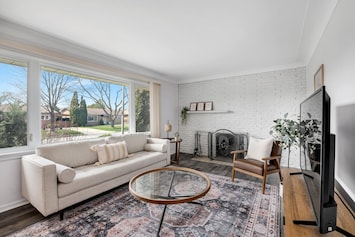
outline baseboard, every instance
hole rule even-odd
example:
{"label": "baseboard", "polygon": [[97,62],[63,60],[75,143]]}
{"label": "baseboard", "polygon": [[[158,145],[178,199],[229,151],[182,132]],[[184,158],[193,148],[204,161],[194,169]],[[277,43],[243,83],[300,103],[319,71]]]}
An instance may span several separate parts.
{"label": "baseboard", "polygon": [[12,209],[25,205],[29,203],[26,199],[21,199],[23,200],[18,200],[14,202],[8,203],[5,205],[1,205],[0,208],[0,213],[5,212]]}
{"label": "baseboard", "polygon": [[345,205],[347,205],[350,209],[351,207],[352,212],[354,212],[355,210],[355,203],[345,190],[343,188],[339,182],[335,179],[335,187],[338,192],[341,196],[342,199],[346,202]]}

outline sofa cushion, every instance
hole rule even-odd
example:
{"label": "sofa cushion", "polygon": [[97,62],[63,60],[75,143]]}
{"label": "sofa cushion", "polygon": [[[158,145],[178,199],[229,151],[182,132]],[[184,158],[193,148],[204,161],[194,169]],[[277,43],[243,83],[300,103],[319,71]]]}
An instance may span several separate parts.
{"label": "sofa cushion", "polygon": [[249,144],[247,154],[245,158],[261,160],[261,159],[266,157],[270,157],[271,152],[273,143],[273,138],[264,139],[260,139],[252,137],[250,137],[249,142]]}
{"label": "sofa cushion", "polygon": [[166,160],[166,154],[158,152],[151,152],[143,151],[136,153],[131,157],[124,159],[118,160],[113,162],[98,166],[92,165],[88,165],[75,168],[76,175],[73,182],[67,184],[61,183],[58,184],[58,196],[63,197],[84,189],[94,186],[135,171]]}
{"label": "sofa cushion", "polygon": [[74,141],[69,142],[52,144],[48,145],[43,145],[36,148],[36,152],[38,155],[53,161],[60,164],[73,168],[78,167],[83,165],[92,164],[98,161],[98,157],[96,152],[90,149],[92,145],[99,144],[104,144],[106,139],[97,139],[81,141]]}
{"label": "sofa cushion", "polygon": [[107,163],[124,158],[126,158],[128,155],[126,143],[127,142],[123,141],[121,142],[109,144],[105,144],[95,145],[91,147],[91,149],[97,152],[98,156],[99,164],[103,164]]}
{"label": "sofa cushion", "polygon": [[139,133],[134,133],[136,134],[128,134],[111,136],[106,138],[106,141],[108,144],[112,143],[116,143],[122,141],[126,141],[127,145],[127,149],[129,154],[137,152],[142,151],[144,150],[144,146],[147,142],[148,135]]}
{"label": "sofa cushion", "polygon": [[74,169],[71,168],[60,164],[56,164],[56,169],[57,177],[58,181],[64,183],[68,183],[72,182],[74,178],[76,173]]}
{"label": "sofa cushion", "polygon": [[167,148],[166,144],[156,144],[148,143],[144,145],[144,150],[147,151],[151,151],[160,152],[164,153],[167,152]]}

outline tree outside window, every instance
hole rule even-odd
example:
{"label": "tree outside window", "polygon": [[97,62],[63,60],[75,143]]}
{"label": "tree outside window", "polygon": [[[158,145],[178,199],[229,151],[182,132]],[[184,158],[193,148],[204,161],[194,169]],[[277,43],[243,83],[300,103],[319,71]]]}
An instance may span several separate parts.
{"label": "tree outside window", "polygon": [[149,90],[146,88],[136,88],[135,93],[135,97],[136,127],[136,131],[139,132],[145,132],[150,131],[150,105]]}
{"label": "tree outside window", "polygon": [[0,58],[0,148],[18,147],[27,145],[27,88],[27,68],[25,63],[12,60],[4,59]]}
{"label": "tree outside window", "polygon": [[[48,116],[50,120],[42,120],[42,143],[48,143],[59,142],[65,140],[91,138],[118,132],[116,126],[124,133],[124,130],[128,130],[128,126],[125,125],[127,116],[128,100],[128,87],[123,83],[110,81],[106,79],[74,72],[42,66],[41,88],[42,108],[46,115],[42,114],[42,117]],[[111,130],[103,127],[97,128],[101,126],[107,125],[111,127]],[[103,133],[99,131],[100,129],[109,131]]]}

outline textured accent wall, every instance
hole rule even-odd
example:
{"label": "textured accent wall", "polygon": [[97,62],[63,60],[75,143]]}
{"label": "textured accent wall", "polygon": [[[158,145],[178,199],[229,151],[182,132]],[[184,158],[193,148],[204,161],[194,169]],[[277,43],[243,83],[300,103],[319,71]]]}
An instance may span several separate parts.
{"label": "textured accent wall", "polygon": [[[306,71],[305,67],[284,70],[261,73],[206,81],[182,84],[179,85],[179,105],[180,111],[183,106],[189,106],[191,102],[209,101],[213,101],[213,109],[216,111],[233,111],[230,113],[200,113],[188,114],[186,124],[182,125],[180,119],[179,126],[179,131],[183,141],[181,145],[181,151],[187,153],[193,154],[195,149],[195,137],[196,131],[202,131],[201,136],[201,155],[207,155],[207,132],[212,132],[218,129],[228,129],[237,133],[247,133],[252,136],[260,137],[264,138],[269,136],[270,129],[273,124],[273,120],[282,117],[286,113],[297,116],[299,112],[299,105],[306,97]],[[299,149],[292,151],[291,160],[292,167],[299,167]],[[283,159],[282,165],[287,165],[287,160]],[[287,152],[284,152],[282,157],[287,158]]]}

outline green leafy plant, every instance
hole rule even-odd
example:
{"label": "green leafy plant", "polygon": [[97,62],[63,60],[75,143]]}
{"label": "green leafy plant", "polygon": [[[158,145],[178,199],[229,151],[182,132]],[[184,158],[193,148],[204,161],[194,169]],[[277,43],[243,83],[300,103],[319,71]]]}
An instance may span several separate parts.
{"label": "green leafy plant", "polygon": [[288,113],[286,113],[283,118],[280,118],[273,121],[275,124],[271,128],[270,133],[274,138],[276,140],[280,142],[280,146],[284,149],[288,149],[288,168],[289,166],[289,161],[290,157],[291,147],[294,146],[298,147],[299,143],[300,133],[300,127],[299,118],[295,119],[292,119],[288,118]]}
{"label": "green leafy plant", "polygon": [[185,106],[186,107],[183,107],[181,111],[180,116],[182,123],[182,124],[186,124],[187,118],[187,112],[189,109],[189,108]]}

